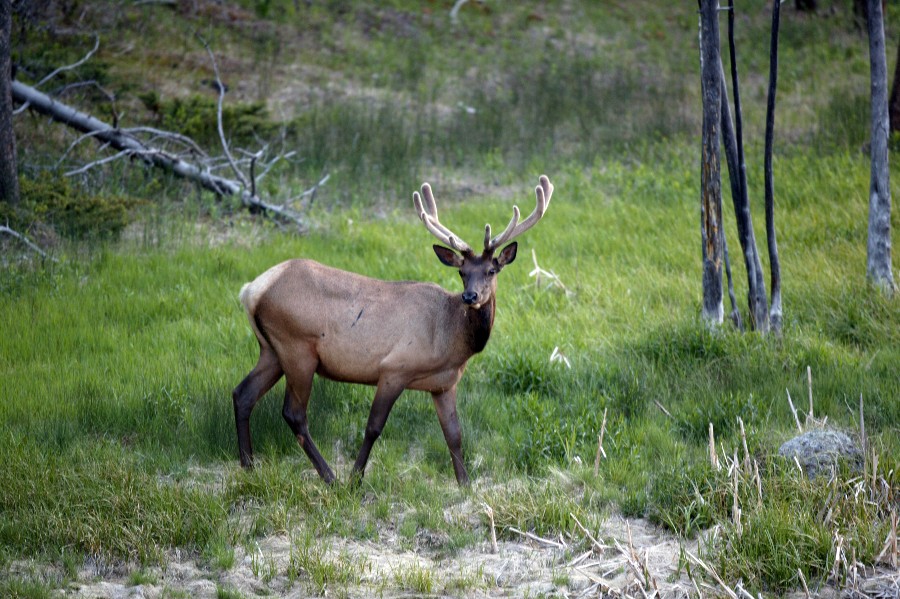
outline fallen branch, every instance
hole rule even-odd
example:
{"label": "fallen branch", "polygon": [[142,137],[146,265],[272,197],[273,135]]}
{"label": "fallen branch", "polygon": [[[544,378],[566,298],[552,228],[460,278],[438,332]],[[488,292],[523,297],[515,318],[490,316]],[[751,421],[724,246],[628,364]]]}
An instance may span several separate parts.
{"label": "fallen branch", "polygon": [[[9,235],[20,241],[33,251],[38,254],[44,259],[48,258],[47,253],[34,243],[26,236],[4,225],[5,226],[0,226],[0,234],[4,234]],[[51,260],[55,261],[52,257]]]}
{"label": "fallen branch", "polygon": [[[74,69],[88,61],[99,48],[100,41],[99,36],[95,35],[95,43],[93,48],[83,57],[74,63],[60,67],[51,72],[35,84],[35,88],[39,87],[53,78],[60,73]],[[13,114],[18,114],[29,108],[29,104],[27,101],[22,103],[23,105],[13,111]],[[12,84],[16,84],[14,80]]]}
{"label": "fallen branch", "polygon": [[559,549],[566,549],[567,545],[566,544],[549,539],[544,538],[529,532],[525,532],[513,527],[509,527],[507,530],[543,545]]}

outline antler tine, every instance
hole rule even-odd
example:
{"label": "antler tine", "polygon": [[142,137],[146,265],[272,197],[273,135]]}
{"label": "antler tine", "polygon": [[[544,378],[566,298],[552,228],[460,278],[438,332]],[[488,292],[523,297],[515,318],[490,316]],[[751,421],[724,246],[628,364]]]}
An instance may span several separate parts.
{"label": "antler tine", "polygon": [[[427,182],[422,185],[422,196],[417,192],[413,192],[413,200],[419,217],[423,222],[428,230],[441,242],[462,253],[471,252],[471,248],[460,238],[439,222],[436,203],[430,186]],[[424,196],[424,205],[421,197]]]}
{"label": "antler tine", "polygon": [[535,187],[536,202],[536,206],[534,210],[525,220],[520,223],[518,221],[520,215],[518,207],[514,206],[514,215],[506,229],[498,236],[488,241],[486,237],[485,250],[492,250],[520,235],[535,225],[543,216],[550,202],[554,187],[546,175],[541,175],[539,179],[539,185]]}

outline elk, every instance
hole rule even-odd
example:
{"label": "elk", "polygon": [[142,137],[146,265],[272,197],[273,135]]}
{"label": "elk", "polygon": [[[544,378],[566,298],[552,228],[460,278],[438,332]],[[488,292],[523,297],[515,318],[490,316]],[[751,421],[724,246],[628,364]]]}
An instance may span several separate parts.
{"label": "elk", "polygon": [[376,389],[361,447],[353,467],[353,477],[362,478],[373,444],[381,434],[393,405],[405,388],[430,392],[447,445],[458,484],[467,484],[456,405],[456,390],[469,358],[485,349],[495,317],[497,274],[515,259],[518,243],[510,242],[495,255],[498,248],[534,226],[545,215],[554,187],[543,174],[535,190],[536,208],[521,222],[517,206],[505,231],[492,238],[490,225],[485,225],[484,246],[481,256],[438,220],[437,206],[428,182],[412,195],[417,213],[429,232],[445,245],[433,245],[437,258],[445,265],[458,269],[465,290],[454,294],[432,283],[383,281],[340,270],[305,259],[290,260],[274,266],[241,288],[240,297],[261,350],[256,366],[232,392],[240,461],[244,468],[253,466],[249,418],[256,403],[283,376],[287,379],[282,415],[321,478],[330,484],[336,478],[310,436],[307,423],[307,407],[315,374],[337,381],[373,385]]}

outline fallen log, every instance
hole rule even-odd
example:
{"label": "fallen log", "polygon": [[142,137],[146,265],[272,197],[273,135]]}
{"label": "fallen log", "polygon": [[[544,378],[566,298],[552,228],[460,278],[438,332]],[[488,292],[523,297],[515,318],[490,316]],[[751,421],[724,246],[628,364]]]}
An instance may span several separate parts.
{"label": "fallen log", "polygon": [[[302,229],[306,229],[306,224],[300,213],[284,204],[279,205],[264,201],[252,190],[238,181],[213,174],[165,150],[150,146],[121,128],[114,127],[92,116],[56,100],[40,91],[18,81],[12,81],[12,95],[14,101],[52,119],[75,129],[119,151],[122,157],[127,156],[139,158],[146,163],[162,168],[180,177],[196,182],[204,188],[220,195],[238,196],[244,207],[275,215],[280,218],[294,222]],[[316,187],[325,182],[326,177]]]}

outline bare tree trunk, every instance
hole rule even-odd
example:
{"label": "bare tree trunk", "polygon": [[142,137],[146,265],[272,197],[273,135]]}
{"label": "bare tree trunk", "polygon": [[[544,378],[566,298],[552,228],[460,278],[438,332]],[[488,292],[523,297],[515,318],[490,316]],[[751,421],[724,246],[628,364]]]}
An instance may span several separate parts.
{"label": "bare tree trunk", "polygon": [[890,293],[894,292],[891,258],[891,229],[890,224],[891,204],[888,163],[888,143],[889,127],[887,85],[887,74],[882,7],[880,0],[868,0],[868,28],[871,80],[871,171],[869,201],[869,217],[867,251],[867,275],[870,280]]}
{"label": "bare tree trunk", "polygon": [[13,126],[11,82],[12,69],[11,60],[11,34],[12,0],[0,0],[0,202],[5,202],[9,204],[17,204],[19,200],[19,192],[17,172],[17,159],[15,137]]}
{"label": "bare tree trunk", "polygon": [[897,56],[897,60],[895,64],[894,77],[893,84],[891,90],[888,107],[889,114],[890,130],[891,134],[900,130],[900,44],[898,44]]}
{"label": "bare tree trunk", "polygon": [[769,318],[771,329],[777,334],[781,334],[783,313],[782,309],[781,292],[780,262],[778,254],[774,218],[774,187],[772,167],[772,156],[774,136],[774,122],[778,59],[778,36],[780,20],[780,10],[781,0],[774,0],[770,50],[770,73],[767,106],[765,138],[764,163],[765,193],[765,210],[767,241],[770,263],[771,285],[771,300]]}
{"label": "bare tree trunk", "polygon": [[701,164],[701,228],[703,300],[702,305],[702,317],[711,323],[722,324],[724,316],[722,274],[724,247],[721,226],[721,176],[719,138],[719,128],[721,120],[721,94],[718,15],[718,0],[700,0],[700,40],[701,86],[703,110]]}
{"label": "bare tree trunk", "polygon": [[728,167],[739,240],[743,251],[748,280],[748,305],[750,314],[751,328],[764,333],[769,331],[768,302],[760,257],[755,238],[750,209],[749,196],[743,147],[743,137],[742,112],[738,79],[736,50],[734,40],[734,9],[733,0],[729,0],[728,27],[728,37],[735,110],[733,129],[728,103],[724,71],[720,63],[723,102],[722,123],[723,141]]}

